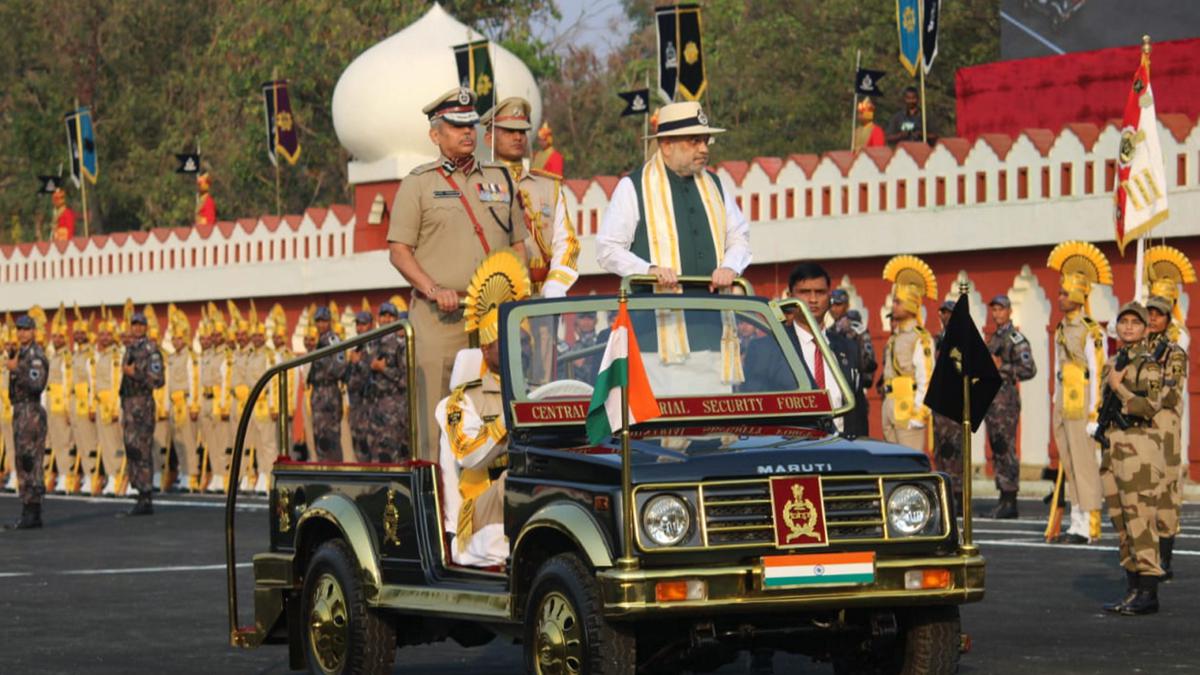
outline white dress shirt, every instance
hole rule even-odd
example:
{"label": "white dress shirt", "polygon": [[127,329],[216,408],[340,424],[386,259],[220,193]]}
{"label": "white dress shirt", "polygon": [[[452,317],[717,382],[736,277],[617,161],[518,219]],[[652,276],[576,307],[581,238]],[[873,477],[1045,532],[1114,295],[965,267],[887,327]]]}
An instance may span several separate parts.
{"label": "white dress shirt", "polygon": [[[798,338],[801,349],[801,355],[813,376],[815,385],[815,360],[818,355],[818,348],[814,336],[798,324],[793,322],[792,326]],[[833,369],[841,367],[835,362],[831,362],[823,357],[825,365],[825,387],[828,392],[832,409],[836,409],[842,405],[844,400],[843,393],[837,383],[836,376]],[[843,419],[839,416],[833,420],[839,431],[844,429]]]}
{"label": "white dress shirt", "polygon": [[[620,179],[602,219],[596,239],[598,265],[606,271],[621,277],[633,274],[647,274],[651,264],[630,251],[639,219],[640,212],[636,190],[631,178],[627,176]],[[736,274],[741,275],[751,262],[752,256],[749,243],[749,224],[738,207],[732,193],[722,184],[727,226],[725,248],[720,266],[733,270]]]}

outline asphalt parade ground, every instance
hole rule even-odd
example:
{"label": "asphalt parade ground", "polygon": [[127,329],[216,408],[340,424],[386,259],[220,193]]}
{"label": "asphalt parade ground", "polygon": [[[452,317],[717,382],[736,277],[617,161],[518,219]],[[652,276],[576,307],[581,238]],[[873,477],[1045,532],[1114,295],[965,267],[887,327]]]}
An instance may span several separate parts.
{"label": "asphalt parade ground", "polygon": [[[156,500],[153,518],[116,519],[132,505],[128,500],[49,497],[44,508],[45,529],[25,532],[0,532],[0,673],[288,673],[285,648],[277,645],[244,652],[228,647],[224,566],[223,500],[216,497],[170,495]],[[1185,673],[1200,670],[1200,602],[1200,505],[1188,504],[1176,550],[1176,580],[1160,589],[1161,612],[1151,617],[1121,617],[1104,614],[1099,605],[1121,594],[1124,579],[1117,567],[1115,536],[1106,522],[1103,540],[1090,546],[1046,545],[1041,538],[1046,509],[1038,498],[1022,499],[1020,521],[975,520],[976,539],[987,558],[987,598],[963,609],[963,622],[974,646],[962,659],[962,674]],[[403,649],[398,656],[395,674],[494,675],[522,672],[521,648],[500,639],[470,650],[450,642]],[[251,555],[266,546],[267,508],[263,498],[246,498],[237,520],[243,623],[250,622]],[[778,653],[774,659],[775,673],[832,673],[830,665]],[[0,495],[0,515],[6,522],[20,512],[15,495]],[[748,673],[747,656],[715,672]]]}

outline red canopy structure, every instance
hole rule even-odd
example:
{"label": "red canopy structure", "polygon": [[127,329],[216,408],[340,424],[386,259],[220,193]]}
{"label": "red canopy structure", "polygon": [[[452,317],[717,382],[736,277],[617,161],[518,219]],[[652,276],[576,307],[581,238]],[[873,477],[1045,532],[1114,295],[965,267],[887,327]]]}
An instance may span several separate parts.
{"label": "red canopy structure", "polygon": [[[973,140],[981,133],[1001,133],[1015,136],[1026,129],[1048,129],[1057,134],[1067,123],[1092,123],[1102,127],[1110,120],[1121,119],[1130,81],[1139,62],[1141,45],[992,63],[957,70],[956,79],[957,135]],[[1182,113],[1194,120],[1200,113],[1200,38],[1154,43],[1152,54],[1152,76],[1157,114]]]}

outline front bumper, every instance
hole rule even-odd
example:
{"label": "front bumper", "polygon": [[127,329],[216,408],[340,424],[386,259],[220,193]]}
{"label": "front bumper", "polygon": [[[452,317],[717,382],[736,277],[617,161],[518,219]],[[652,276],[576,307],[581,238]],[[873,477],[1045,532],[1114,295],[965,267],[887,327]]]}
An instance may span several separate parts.
{"label": "front bumper", "polygon": [[[694,616],[748,613],[813,611],[860,607],[897,607],[975,602],[984,599],[985,563],[981,554],[952,556],[889,559],[877,560],[874,582],[863,585],[806,588],[764,589],[762,583],[762,564],[710,567],[624,570],[616,567],[597,571],[597,577],[604,600],[605,615],[613,619],[634,618],[648,616]],[[697,579],[707,581],[707,599],[658,602],[655,587],[659,582]],[[905,589],[905,574],[909,570],[945,569],[950,572],[950,584],[944,588],[920,590]]]}

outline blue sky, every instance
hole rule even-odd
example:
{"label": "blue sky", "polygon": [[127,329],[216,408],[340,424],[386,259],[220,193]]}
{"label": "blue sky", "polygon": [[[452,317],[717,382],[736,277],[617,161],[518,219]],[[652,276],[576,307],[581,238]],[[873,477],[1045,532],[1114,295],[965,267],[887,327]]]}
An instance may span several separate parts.
{"label": "blue sky", "polygon": [[623,43],[633,27],[624,18],[624,13],[619,0],[556,0],[562,17],[556,25],[549,27],[548,35],[557,36],[569,34],[571,38],[595,48],[602,54]]}

